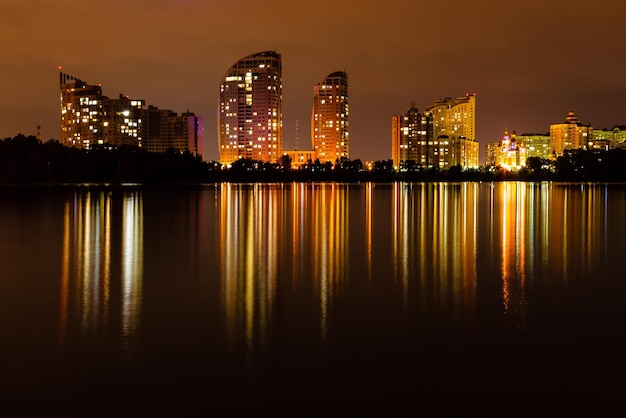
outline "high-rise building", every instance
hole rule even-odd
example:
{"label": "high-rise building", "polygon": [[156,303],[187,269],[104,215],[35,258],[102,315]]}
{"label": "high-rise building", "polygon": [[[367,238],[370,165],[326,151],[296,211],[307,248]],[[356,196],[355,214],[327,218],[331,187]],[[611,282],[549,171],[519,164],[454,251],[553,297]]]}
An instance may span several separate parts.
{"label": "high-rise building", "polygon": [[433,142],[433,122],[431,114],[420,114],[414,102],[403,116],[392,116],[392,158],[395,170],[402,170],[413,164],[425,167],[431,167],[436,164],[435,149]]}
{"label": "high-rise building", "polygon": [[282,155],[282,70],[281,55],[273,51],[264,51],[243,58],[230,67],[225,74],[220,86],[218,125],[218,136],[220,159],[221,164],[230,164],[239,159],[244,158],[270,162],[276,162]]}
{"label": "high-rise building", "polygon": [[476,94],[466,94],[465,96],[454,99],[450,98],[441,99],[434,102],[431,106],[426,109],[426,112],[432,114],[433,120],[433,133],[435,138],[445,135],[452,139],[463,138],[474,141],[476,140],[475,128],[476,106]]}
{"label": "high-rise building", "polygon": [[102,99],[102,115],[103,143],[107,144],[124,145],[131,145],[142,146],[142,111],[145,105],[145,100],[133,100],[120,94],[118,99],[111,99],[105,96]]}
{"label": "high-rise building", "polygon": [[316,154],[317,159],[321,162],[329,162],[333,163],[344,158],[349,158],[349,125],[348,78],[346,72],[338,71],[330,74],[313,87],[313,104],[311,120],[311,135],[312,147]]}
{"label": "high-rise building", "polygon": [[61,72],[60,77],[61,105],[61,141],[64,145],[81,148],[89,148],[94,145],[103,144],[104,140],[103,123],[103,98],[101,85],[90,85],[79,79]]}
{"label": "high-rise building", "polygon": [[587,144],[593,137],[593,128],[589,125],[582,125],[574,113],[570,111],[567,116],[565,123],[550,125],[550,157],[555,158],[561,156],[566,149],[574,149],[587,148]]}
{"label": "high-rise building", "polygon": [[435,158],[432,165],[443,169],[456,165],[474,168],[479,167],[479,145],[476,139],[475,121],[476,117],[476,94],[466,94],[465,96],[454,99],[450,98],[440,99],[426,109],[425,114],[431,115],[433,123],[433,154]]}
{"label": "high-rise building", "polygon": [[175,112],[165,109],[160,109],[154,106],[149,106],[142,111],[143,123],[143,146],[147,151],[154,152],[165,152],[170,149],[183,150],[188,150],[194,155],[198,155],[202,156],[204,151],[203,147],[204,137],[203,118],[188,111],[179,115]]}
{"label": "high-rise building", "polygon": [[202,118],[188,111],[180,115],[170,110],[163,110],[151,105],[146,107],[145,100],[133,99],[120,94],[118,98],[110,98],[102,94],[102,87],[98,85],[91,85],[77,78],[60,72],[62,144],[69,146],[87,149],[96,145],[114,146],[131,145],[141,147],[153,152],[163,152],[172,148],[182,152],[187,150],[198,156],[202,156],[204,151],[204,134]]}

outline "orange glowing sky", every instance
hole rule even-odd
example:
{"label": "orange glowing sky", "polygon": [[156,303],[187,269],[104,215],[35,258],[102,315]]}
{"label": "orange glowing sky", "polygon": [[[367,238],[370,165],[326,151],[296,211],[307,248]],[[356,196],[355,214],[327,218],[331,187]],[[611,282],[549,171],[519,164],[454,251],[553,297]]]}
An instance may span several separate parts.
{"label": "orange glowing sky", "polygon": [[0,84],[0,138],[35,134],[40,124],[42,139],[60,139],[58,68],[91,84],[102,83],[104,94],[113,97],[123,94],[178,113],[190,110],[205,118],[205,160],[218,159],[216,116],[220,78],[233,63],[246,55],[265,50],[276,50],[283,58],[283,148],[294,149],[298,120],[300,149],[310,149],[309,128],[313,86],[331,72],[342,70],[349,74],[351,158],[367,161],[391,158],[391,116],[404,113],[413,101],[420,111],[440,98],[477,93],[477,134],[482,162],[485,143],[499,140],[506,128],[521,133],[547,133],[550,124],[563,122],[569,110],[574,111],[581,122],[601,129],[626,124],[626,60],[623,25],[626,3],[612,0],[579,1],[545,0],[474,0],[418,1],[414,0],[360,1],[325,0],[309,1],[277,0],[88,0],[3,0],[0,4],[0,41],[3,78]]}

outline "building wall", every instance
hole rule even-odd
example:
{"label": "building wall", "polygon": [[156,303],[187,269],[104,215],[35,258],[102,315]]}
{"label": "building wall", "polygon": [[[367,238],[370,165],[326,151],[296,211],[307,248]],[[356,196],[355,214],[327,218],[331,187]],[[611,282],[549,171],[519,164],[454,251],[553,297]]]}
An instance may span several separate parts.
{"label": "building wall", "polygon": [[593,141],[605,140],[609,141],[615,145],[616,144],[622,143],[626,142],[626,126],[617,126],[612,129],[593,129]]}
{"label": "building wall", "polygon": [[458,165],[464,168],[479,168],[479,145],[477,141],[464,138],[455,138],[450,141],[449,162],[449,166],[453,166]]}
{"label": "building wall", "polygon": [[547,134],[524,133],[526,134],[517,135],[517,142],[526,149],[526,158],[535,157],[545,159],[549,158],[551,149],[550,144],[550,135]]}
{"label": "building wall", "polygon": [[394,167],[397,171],[400,167],[401,161],[403,161],[403,155],[402,151],[403,145],[402,137],[403,131],[402,126],[404,117],[396,115],[392,116],[391,127],[391,144],[392,150],[391,154]]}
{"label": "building wall", "polygon": [[403,116],[392,116],[392,158],[395,170],[401,170],[405,167],[411,164],[415,164],[425,168],[431,167],[437,162],[435,142],[433,139],[433,122],[431,114],[421,114],[413,103]]}
{"label": "building wall", "polygon": [[316,158],[315,151],[311,150],[286,150],[282,152],[286,155],[290,157],[291,163],[291,168],[298,168],[309,162],[314,162]]}
{"label": "building wall", "polygon": [[500,142],[490,142],[485,145],[485,165],[490,166],[496,166],[497,164],[497,151],[499,147]]}
{"label": "building wall", "polygon": [[145,100],[132,100],[125,96],[121,95],[116,99],[105,98],[103,101],[103,115],[102,113],[104,137],[103,143],[113,145],[127,145],[142,146],[142,126],[141,110],[145,105]]}

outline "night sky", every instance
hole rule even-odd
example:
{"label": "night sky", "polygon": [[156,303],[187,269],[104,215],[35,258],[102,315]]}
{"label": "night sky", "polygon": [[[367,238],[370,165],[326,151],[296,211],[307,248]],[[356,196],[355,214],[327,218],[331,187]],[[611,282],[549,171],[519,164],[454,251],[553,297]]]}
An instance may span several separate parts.
{"label": "night sky", "polygon": [[35,135],[40,124],[42,139],[60,139],[58,68],[91,84],[102,83],[104,94],[116,98],[120,93],[178,113],[189,110],[205,118],[205,160],[218,159],[216,115],[220,80],[228,68],[240,58],[263,50],[276,50],[283,58],[283,148],[294,149],[298,120],[300,149],[310,149],[310,117],[313,87],[332,71],[346,71],[349,76],[351,159],[378,160],[391,158],[391,116],[404,113],[413,101],[421,111],[438,99],[477,93],[477,137],[480,143],[480,161],[484,161],[484,143],[500,140],[505,129],[526,133],[547,133],[550,124],[564,121],[568,111],[574,111],[581,122],[600,129],[626,124],[626,34],[623,22],[626,11],[626,2],[611,0],[515,0],[381,1],[207,0],[1,0],[0,5],[0,59],[3,65],[0,86],[0,139],[20,134]]}

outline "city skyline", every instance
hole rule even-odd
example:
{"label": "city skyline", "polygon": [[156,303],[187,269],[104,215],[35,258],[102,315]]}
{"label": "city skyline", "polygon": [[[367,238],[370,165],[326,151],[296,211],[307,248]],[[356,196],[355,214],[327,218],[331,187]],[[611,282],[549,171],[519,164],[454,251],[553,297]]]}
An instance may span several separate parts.
{"label": "city skyline", "polygon": [[[547,133],[551,124],[561,123],[572,110],[583,123],[600,129],[626,124],[626,81],[620,73],[626,58],[620,53],[619,22],[626,5],[600,0],[591,8],[578,6],[583,2],[531,1],[508,4],[485,0],[467,4],[453,0],[442,5],[397,1],[380,4],[373,2],[324,2],[313,5],[274,1],[261,8],[254,2],[242,0],[227,3],[186,0],[177,1],[89,2],[66,0],[53,3],[34,1],[27,7],[19,1],[6,1],[0,8],[0,34],[5,44],[4,80],[0,85],[3,101],[0,111],[0,137],[11,137],[18,133],[35,134],[39,124],[43,139],[61,137],[55,80],[58,65],[88,81],[105,84],[107,91],[118,92],[172,109],[191,109],[205,118],[205,160],[218,159],[217,120],[217,99],[224,68],[247,54],[268,50],[278,51],[283,57],[283,149],[294,149],[298,125],[300,149],[308,140],[311,106],[311,87],[335,68],[350,74],[350,158],[366,160],[391,159],[391,116],[403,113],[412,102],[421,111],[436,100],[468,93],[477,93],[476,134],[482,163],[485,145],[500,139],[505,129],[522,133]],[[74,21],[103,23],[94,31],[88,23],[83,31],[75,31]]]}

